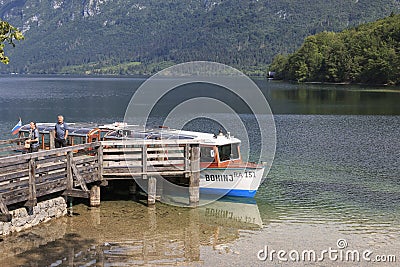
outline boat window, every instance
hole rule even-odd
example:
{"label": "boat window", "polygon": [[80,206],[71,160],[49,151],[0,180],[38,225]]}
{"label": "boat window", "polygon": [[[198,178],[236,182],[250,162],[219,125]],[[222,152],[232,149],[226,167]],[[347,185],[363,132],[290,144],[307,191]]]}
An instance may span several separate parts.
{"label": "boat window", "polygon": [[201,145],[200,150],[200,161],[203,162],[214,162],[215,158],[214,157],[214,151],[212,147],[202,147]]}
{"label": "boat window", "polygon": [[228,145],[219,146],[218,149],[219,157],[220,161],[224,161],[228,160],[237,159],[239,158],[238,148],[238,144],[226,144]]}

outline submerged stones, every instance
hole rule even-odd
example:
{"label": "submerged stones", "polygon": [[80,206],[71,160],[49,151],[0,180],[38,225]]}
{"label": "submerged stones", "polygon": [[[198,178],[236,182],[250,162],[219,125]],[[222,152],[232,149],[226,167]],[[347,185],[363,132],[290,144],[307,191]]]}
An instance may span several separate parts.
{"label": "submerged stones", "polygon": [[32,208],[31,212],[28,212],[27,208],[23,207],[10,211],[12,218],[11,222],[0,222],[0,235],[7,235],[13,232],[19,232],[30,228],[43,222],[46,222],[54,218],[58,218],[63,216],[67,214],[67,205],[65,199],[62,197],[59,197],[41,202]]}

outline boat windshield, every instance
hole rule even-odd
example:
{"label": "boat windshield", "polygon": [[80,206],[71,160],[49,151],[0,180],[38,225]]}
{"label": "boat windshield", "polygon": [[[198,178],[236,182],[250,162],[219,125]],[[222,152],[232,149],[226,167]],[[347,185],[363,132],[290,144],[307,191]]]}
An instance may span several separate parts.
{"label": "boat windshield", "polygon": [[215,160],[214,155],[214,151],[212,147],[204,146],[200,146],[200,161],[203,162],[214,162]]}
{"label": "boat windshield", "polygon": [[218,145],[218,149],[219,157],[220,161],[224,161],[228,160],[239,159],[239,153],[238,148],[239,150],[239,144],[237,143],[232,143],[234,144],[230,144],[219,146]]}

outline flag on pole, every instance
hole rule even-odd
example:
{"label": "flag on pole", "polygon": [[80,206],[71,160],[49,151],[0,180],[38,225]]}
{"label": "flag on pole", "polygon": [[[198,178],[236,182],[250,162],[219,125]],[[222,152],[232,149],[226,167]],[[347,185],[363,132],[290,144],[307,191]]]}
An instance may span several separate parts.
{"label": "flag on pole", "polygon": [[14,127],[11,132],[12,132],[13,135],[17,134],[22,126],[22,122],[20,117],[19,121]]}

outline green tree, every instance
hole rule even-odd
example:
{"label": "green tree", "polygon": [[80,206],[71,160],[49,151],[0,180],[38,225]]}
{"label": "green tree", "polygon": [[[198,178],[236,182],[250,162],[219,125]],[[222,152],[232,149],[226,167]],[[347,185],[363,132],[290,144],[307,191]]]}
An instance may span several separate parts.
{"label": "green tree", "polygon": [[400,83],[400,58],[399,54],[400,34],[400,15],[393,15],[384,19],[371,23],[364,24],[355,28],[349,29],[339,33],[327,32],[322,32],[306,38],[302,46],[295,52],[286,56],[282,56],[276,57],[270,66],[271,70],[276,72],[276,77],[279,78],[304,82],[314,81],[325,82],[338,82],[380,84],[387,84],[394,85]]}
{"label": "green tree", "polygon": [[24,39],[24,37],[22,33],[16,28],[9,24],[8,22],[0,20],[0,61],[5,64],[9,64],[9,58],[6,56],[4,51],[5,43],[6,42],[14,47],[15,47],[15,43],[13,42],[16,40],[20,40]]}
{"label": "green tree", "polygon": [[274,60],[269,67],[269,70],[275,72],[275,74],[274,78],[281,79],[288,79],[286,70],[288,69],[288,57],[280,54],[274,58]]}

